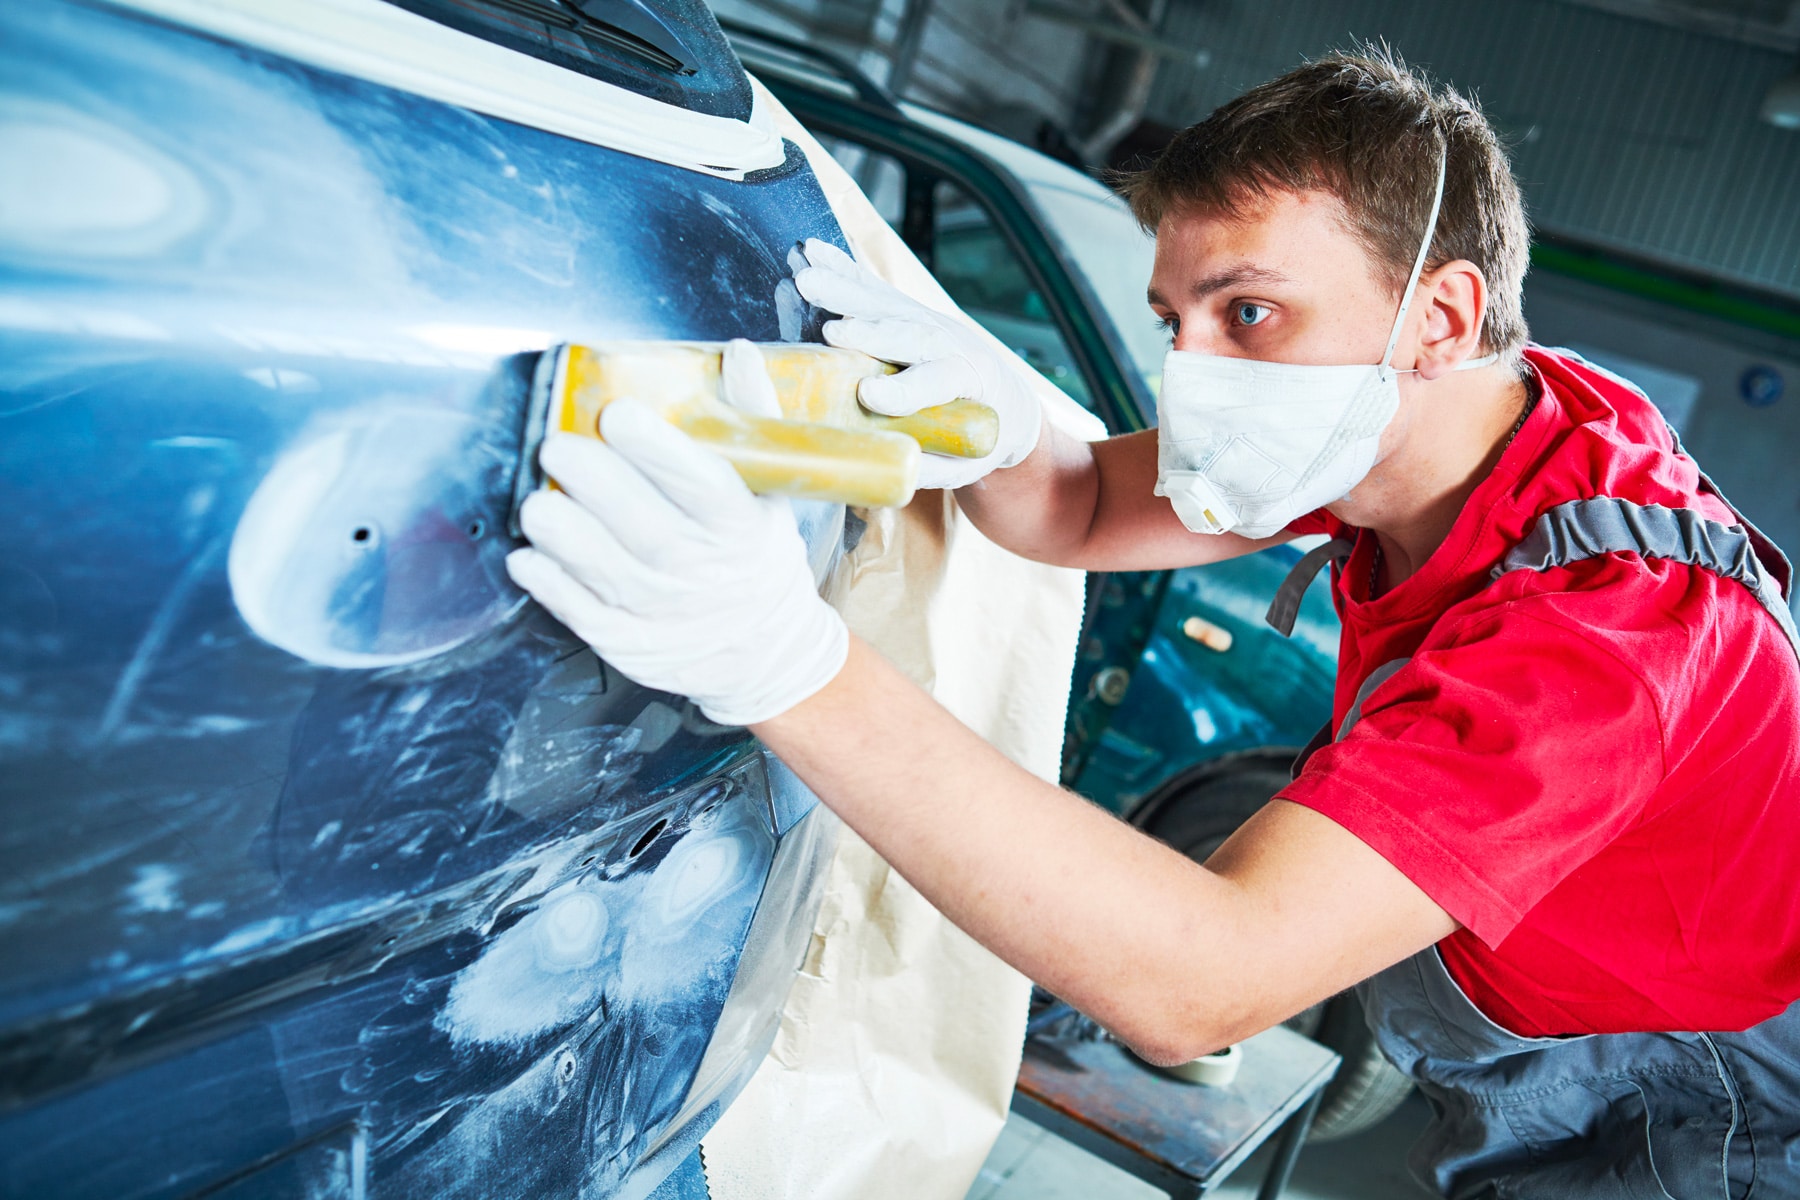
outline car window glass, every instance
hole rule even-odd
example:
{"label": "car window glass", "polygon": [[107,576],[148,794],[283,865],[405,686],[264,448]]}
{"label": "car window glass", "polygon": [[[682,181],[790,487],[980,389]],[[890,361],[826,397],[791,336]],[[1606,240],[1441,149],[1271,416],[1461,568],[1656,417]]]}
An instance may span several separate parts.
{"label": "car window glass", "polygon": [[996,162],[1027,190],[1051,237],[1085,279],[1122,340],[1131,364],[1145,379],[1153,393],[1157,390],[1168,342],[1165,332],[1158,328],[1146,302],[1145,292],[1153,264],[1154,240],[1141,230],[1124,201],[1097,181],[1023,145],[924,108],[906,104],[906,112],[917,121],[971,147]]}
{"label": "car window glass", "polygon": [[1034,184],[1028,186],[1036,204],[1090,284],[1103,307],[1108,311],[1136,368],[1156,392],[1159,388],[1163,359],[1170,345],[1167,333],[1160,328],[1144,297],[1153,266],[1154,240],[1142,231],[1123,203],[1111,196],[1087,195],[1062,187]]}
{"label": "car window glass", "polygon": [[1093,398],[1045,301],[1013,247],[985,211],[960,187],[940,180],[935,193],[934,258],[935,275],[955,302],[1053,383],[1091,411]]}
{"label": "car window glass", "polygon": [[821,138],[823,144],[860,185],[880,215],[904,237],[960,307],[1085,408],[1093,408],[1092,396],[1046,303],[1010,242],[981,206],[962,187],[939,179],[929,192],[930,213],[916,213],[910,227],[907,221],[907,167],[894,157],[842,139]]}
{"label": "car window glass", "polygon": [[893,157],[840,138],[821,136],[819,141],[855,181],[885,221],[897,229],[901,227],[904,210],[905,168]]}
{"label": "car window glass", "polygon": [[713,116],[746,121],[752,112],[752,97],[747,76],[701,0],[387,0],[391,4],[476,37],[665,103]]}

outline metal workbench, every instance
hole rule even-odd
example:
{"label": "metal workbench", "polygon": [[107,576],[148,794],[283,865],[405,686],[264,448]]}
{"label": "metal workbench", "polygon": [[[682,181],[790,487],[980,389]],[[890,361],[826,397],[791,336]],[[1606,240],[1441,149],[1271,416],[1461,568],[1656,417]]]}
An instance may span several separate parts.
{"label": "metal workbench", "polygon": [[1180,1200],[1203,1196],[1221,1183],[1278,1130],[1282,1138],[1259,1192],[1259,1200],[1272,1200],[1280,1194],[1309,1131],[1323,1090],[1342,1062],[1337,1053],[1279,1025],[1243,1042],[1244,1058],[1235,1080],[1221,1087],[1180,1082],[1140,1061],[1121,1046],[1106,1040],[1080,1040],[1041,1034],[1029,1038],[1012,1104],[1013,1111]]}

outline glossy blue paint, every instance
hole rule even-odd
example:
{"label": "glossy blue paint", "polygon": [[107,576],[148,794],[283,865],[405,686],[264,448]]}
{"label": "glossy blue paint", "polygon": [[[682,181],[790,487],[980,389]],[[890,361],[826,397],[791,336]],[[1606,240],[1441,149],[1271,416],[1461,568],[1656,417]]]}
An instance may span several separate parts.
{"label": "glossy blue paint", "polygon": [[652,1195],[649,1200],[708,1200],[709,1193],[700,1156],[697,1150],[668,1176]]}
{"label": "glossy blue paint", "polygon": [[[512,589],[500,565],[520,433],[517,374],[550,341],[622,337],[816,337],[817,316],[795,306],[783,256],[802,237],[842,238],[803,160],[740,184],[685,172],[292,63],[102,7],[50,2],[0,8],[0,143],[8,153],[0,249],[0,609],[0,1192],[10,1196],[350,1195],[448,1197],[645,1194],[675,1167],[760,1059],[809,926],[831,825],[789,774],[777,779],[749,736],[622,679]],[[836,549],[842,513],[821,505],[801,513],[822,570]]]}

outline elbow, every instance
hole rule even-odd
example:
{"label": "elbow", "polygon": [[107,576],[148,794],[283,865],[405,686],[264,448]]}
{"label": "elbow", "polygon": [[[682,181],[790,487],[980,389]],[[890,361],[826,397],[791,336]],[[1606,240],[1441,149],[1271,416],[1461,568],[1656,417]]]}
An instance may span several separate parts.
{"label": "elbow", "polygon": [[1210,1055],[1231,1045],[1234,1039],[1223,1035],[1196,1036],[1183,1032],[1171,1037],[1151,1038],[1122,1038],[1134,1055],[1153,1066],[1166,1068],[1179,1066]]}
{"label": "elbow", "polygon": [[1209,1056],[1268,1028],[1291,1014],[1251,1001],[1238,990],[1195,989],[1190,975],[1184,972],[1167,986],[1136,995],[1110,1012],[1107,1028],[1140,1059],[1157,1067],[1177,1066]]}
{"label": "elbow", "polygon": [[1177,1046],[1174,1042],[1160,1041],[1154,1042],[1137,1038],[1123,1039],[1127,1047],[1136,1057],[1153,1066],[1161,1068],[1176,1067],[1199,1056],[1186,1054],[1184,1046]]}
{"label": "elbow", "polygon": [[1130,1027],[1112,1029],[1113,1035],[1142,1060],[1156,1067],[1173,1067],[1199,1059],[1223,1049],[1249,1034],[1234,1023],[1193,1018],[1177,1019],[1166,1013],[1159,1018],[1131,1023]]}

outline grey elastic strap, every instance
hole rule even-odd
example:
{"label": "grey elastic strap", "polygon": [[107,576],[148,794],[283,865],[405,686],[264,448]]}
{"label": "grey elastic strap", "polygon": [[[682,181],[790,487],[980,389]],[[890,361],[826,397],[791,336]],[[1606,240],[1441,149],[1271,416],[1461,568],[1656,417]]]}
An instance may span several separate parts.
{"label": "grey elastic strap", "polygon": [[1377,667],[1366,677],[1336,734],[1336,740],[1343,740],[1361,719],[1363,705],[1375,690],[1412,661],[1409,656],[1386,662]]}
{"label": "grey elastic strap", "polygon": [[1773,541],[1738,511],[1713,481],[1684,450],[1678,432],[1670,424],[1667,428],[1676,454],[1687,458],[1693,463],[1703,489],[1730,508],[1737,523],[1749,537],[1754,554],[1766,573],[1774,576],[1784,600],[1792,596],[1793,568],[1787,557]]}
{"label": "grey elastic strap", "polygon": [[1637,504],[1610,496],[1566,502],[1543,513],[1525,540],[1508,553],[1491,572],[1496,580],[1512,570],[1541,571],[1602,555],[1621,552],[1685,563],[1739,583],[1748,589],[1776,621],[1799,658],[1800,638],[1775,576],[1758,557],[1755,537],[1744,525],[1725,525],[1705,518],[1691,510]]}
{"label": "grey elastic strap", "polygon": [[1361,719],[1363,706],[1374,691],[1390,679],[1412,660],[1410,656],[1381,664],[1365,679],[1334,738],[1331,721],[1327,720],[1297,755],[1290,768],[1290,778],[1298,779],[1306,764],[1316,752],[1335,740],[1342,740]]}
{"label": "grey elastic strap", "polygon": [[1318,573],[1328,562],[1348,557],[1354,544],[1352,540],[1340,537],[1331,540],[1306,553],[1294,566],[1278,588],[1265,616],[1267,623],[1285,637],[1291,635],[1306,591]]}

